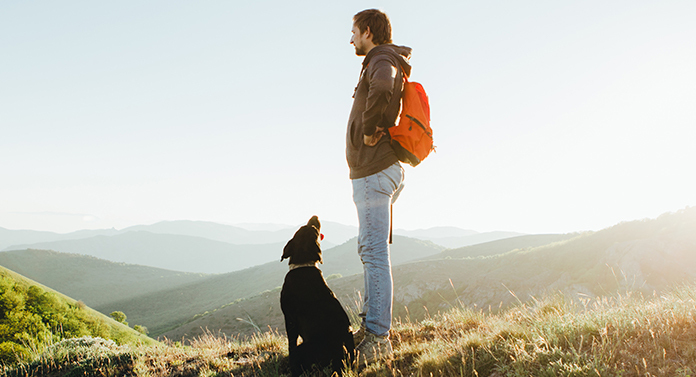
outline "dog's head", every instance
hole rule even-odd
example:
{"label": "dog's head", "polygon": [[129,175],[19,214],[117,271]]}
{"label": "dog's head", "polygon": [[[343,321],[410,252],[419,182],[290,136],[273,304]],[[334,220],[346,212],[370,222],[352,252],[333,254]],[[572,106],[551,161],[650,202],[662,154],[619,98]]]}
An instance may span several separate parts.
{"label": "dog's head", "polygon": [[289,257],[289,264],[302,264],[316,262],[323,263],[322,259],[322,255],[319,243],[322,237],[320,230],[320,223],[317,216],[313,216],[306,225],[301,227],[294,235],[292,239],[288,242],[284,248],[281,261]]}

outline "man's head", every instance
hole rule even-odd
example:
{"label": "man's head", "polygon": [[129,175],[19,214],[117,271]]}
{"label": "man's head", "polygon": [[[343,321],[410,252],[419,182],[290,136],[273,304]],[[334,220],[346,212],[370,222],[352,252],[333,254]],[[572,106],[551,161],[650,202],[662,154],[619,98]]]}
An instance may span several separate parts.
{"label": "man's head", "polygon": [[367,9],[356,14],[353,18],[353,23],[351,43],[355,46],[357,56],[364,56],[375,46],[383,44],[392,43],[392,38],[391,25],[388,16],[382,11],[375,9]]}

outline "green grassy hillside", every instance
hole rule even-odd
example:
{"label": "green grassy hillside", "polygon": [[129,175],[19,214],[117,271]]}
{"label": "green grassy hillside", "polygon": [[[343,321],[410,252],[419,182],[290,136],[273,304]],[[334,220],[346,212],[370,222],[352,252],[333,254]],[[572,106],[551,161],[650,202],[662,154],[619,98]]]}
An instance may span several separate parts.
{"label": "green grassy hillside", "polygon": [[65,296],[3,267],[0,267],[0,363],[9,364],[30,359],[32,355],[65,338],[85,336],[96,336],[113,340],[120,344],[155,343],[152,339],[91,309],[82,303]]}
{"label": "green grassy hillside", "polygon": [[0,252],[0,265],[61,292],[72,298],[82,301],[90,307],[98,307],[113,302],[131,299],[142,295],[193,283],[209,277],[211,275],[179,272],[143,266],[112,262],[85,255],[62,253],[53,251],[28,249],[14,251]]}

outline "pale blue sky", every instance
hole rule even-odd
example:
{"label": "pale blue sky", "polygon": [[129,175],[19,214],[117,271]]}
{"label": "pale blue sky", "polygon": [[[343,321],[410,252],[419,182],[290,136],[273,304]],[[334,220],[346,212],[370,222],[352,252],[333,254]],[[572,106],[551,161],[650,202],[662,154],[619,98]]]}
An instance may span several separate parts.
{"label": "pale blue sky", "polygon": [[361,62],[349,43],[352,14],[371,6],[385,10],[392,19],[395,43],[413,47],[413,79],[422,82],[430,95],[436,152],[417,168],[407,168],[407,186],[395,209],[395,227],[410,229],[449,225],[482,231],[503,230],[538,233],[596,230],[622,221],[650,217],[696,204],[696,109],[696,1],[463,1],[459,2],[387,1],[256,1],[109,1],[2,1],[0,9],[0,228],[61,231],[125,226],[181,219],[214,221],[231,224],[249,222],[299,224],[315,213],[324,219],[353,225],[357,224],[344,152],[346,123]]}

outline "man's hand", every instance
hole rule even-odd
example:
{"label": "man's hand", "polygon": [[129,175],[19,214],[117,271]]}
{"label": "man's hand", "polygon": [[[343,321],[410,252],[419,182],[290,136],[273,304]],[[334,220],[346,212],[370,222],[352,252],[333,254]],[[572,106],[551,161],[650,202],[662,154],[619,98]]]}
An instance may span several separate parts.
{"label": "man's hand", "polygon": [[377,127],[376,132],[372,135],[364,135],[364,144],[368,146],[375,146],[381,138],[381,137],[385,135],[385,133],[384,128]]}

